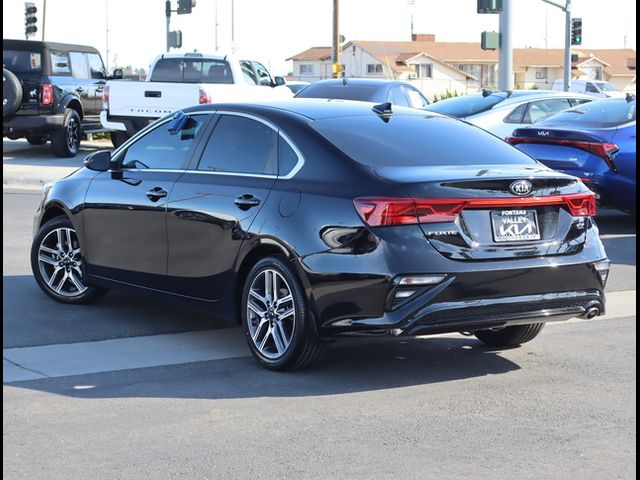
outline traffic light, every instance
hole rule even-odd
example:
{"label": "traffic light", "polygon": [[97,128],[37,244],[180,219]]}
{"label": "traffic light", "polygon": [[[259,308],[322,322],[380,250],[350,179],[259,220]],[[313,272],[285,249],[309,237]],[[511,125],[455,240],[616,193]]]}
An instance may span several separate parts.
{"label": "traffic light", "polygon": [[572,18],[571,21],[571,45],[582,45],[582,18]]}
{"label": "traffic light", "polygon": [[181,48],[182,46],[182,33],[179,29],[175,31],[170,31],[169,34],[169,47],[172,48]]}
{"label": "traffic light", "polygon": [[37,8],[33,2],[25,2],[25,39],[34,36],[38,30],[36,25],[37,21],[36,12],[37,14]]}
{"label": "traffic light", "polygon": [[192,8],[196,6],[196,0],[178,0],[178,5],[177,14],[189,14],[192,12]]}
{"label": "traffic light", "polygon": [[477,14],[487,14],[500,13],[503,9],[502,0],[477,0]]}

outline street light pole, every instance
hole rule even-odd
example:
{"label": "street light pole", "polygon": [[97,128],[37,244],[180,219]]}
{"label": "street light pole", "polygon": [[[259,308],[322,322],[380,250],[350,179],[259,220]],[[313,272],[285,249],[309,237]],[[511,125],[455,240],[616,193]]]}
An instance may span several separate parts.
{"label": "street light pole", "polygon": [[499,67],[499,80],[498,88],[502,90],[513,90],[513,54],[511,28],[512,22],[512,5],[511,0],[503,0],[503,8],[499,18],[500,32]]}
{"label": "street light pole", "polygon": [[170,29],[171,7],[171,3],[170,0],[166,0],[165,4],[166,20],[166,52],[170,52],[170,41],[169,37]]}
{"label": "street light pole", "polygon": [[565,6],[553,0],[541,0],[544,2],[560,9],[564,11],[566,16],[565,18],[566,22],[565,27],[565,41],[564,64],[564,91],[570,91],[571,67],[571,0],[566,0]]}

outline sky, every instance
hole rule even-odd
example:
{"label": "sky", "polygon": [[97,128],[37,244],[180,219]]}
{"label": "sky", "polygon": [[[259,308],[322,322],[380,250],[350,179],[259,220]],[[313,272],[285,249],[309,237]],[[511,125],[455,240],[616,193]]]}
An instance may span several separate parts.
{"label": "sky", "polygon": [[[183,34],[183,51],[215,52],[217,31],[218,53],[225,54],[234,52],[244,58],[261,61],[276,75],[284,75],[293,68],[286,59],[312,46],[331,46],[333,0],[198,0],[191,15],[171,15],[171,30],[180,29]],[[99,49],[106,61],[108,40],[108,66],[112,70],[115,65],[147,68],[154,58],[165,51],[166,22],[164,0],[46,0],[46,40],[91,45]],[[414,19],[414,33],[434,33],[438,41],[479,42],[482,30],[499,31],[499,15],[476,14],[476,0],[413,0],[413,6],[406,0],[340,0],[340,32],[348,40],[410,40],[411,12]],[[636,6],[634,0],[573,0],[573,16],[583,18],[583,48],[636,48]],[[513,7],[513,47],[563,48],[564,44],[564,12],[539,0],[511,0]],[[24,38],[24,0],[3,0],[3,38]],[[34,39],[41,39],[43,0],[33,0],[38,10],[38,34]],[[234,29],[231,28],[231,5],[233,5]],[[172,0],[172,8],[177,9],[177,0]]]}

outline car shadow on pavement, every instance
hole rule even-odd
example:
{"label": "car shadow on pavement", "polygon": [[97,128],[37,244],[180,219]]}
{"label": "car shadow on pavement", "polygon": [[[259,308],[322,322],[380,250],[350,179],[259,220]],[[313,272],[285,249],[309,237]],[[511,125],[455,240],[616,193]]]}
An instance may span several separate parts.
{"label": "car shadow on pavement", "polygon": [[604,238],[601,239],[604,245],[608,257],[614,265],[636,265],[636,240],[635,236],[614,236],[616,237]]}
{"label": "car shadow on pavement", "polygon": [[30,145],[25,141],[10,141],[5,139],[3,142],[3,164],[11,165],[61,167],[78,167],[82,166],[82,161],[85,156],[90,153],[99,150],[114,149],[110,142],[82,142],[80,151],[76,157],[68,158],[60,158],[55,156],[51,149],[50,143],[43,145]]}
{"label": "car shadow on pavement", "polygon": [[167,398],[190,399],[238,399],[242,398],[323,396],[382,390],[454,381],[477,377],[505,374],[519,370],[520,366],[472,338],[433,337],[367,343],[367,339],[359,343],[331,348],[318,366],[304,371],[288,372],[274,372],[265,370],[249,357],[76,376],[63,377],[11,383],[11,387],[42,391],[77,398]]}
{"label": "car shadow on pavement", "polygon": [[209,315],[171,301],[153,298],[120,291],[112,291],[88,305],[65,305],[57,302],[46,296],[39,288],[31,275],[4,275],[3,280],[3,348],[82,342],[147,335],[227,328],[237,325],[216,319]]}
{"label": "car shadow on pavement", "polygon": [[597,223],[601,235],[636,235],[636,216],[633,214],[628,214],[617,210],[609,209],[599,209],[596,218],[596,225]]}

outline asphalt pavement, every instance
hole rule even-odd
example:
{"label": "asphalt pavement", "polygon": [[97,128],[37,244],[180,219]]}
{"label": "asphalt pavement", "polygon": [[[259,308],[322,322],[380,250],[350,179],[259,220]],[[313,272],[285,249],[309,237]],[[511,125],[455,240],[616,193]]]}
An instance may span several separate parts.
{"label": "asphalt pavement", "polygon": [[[304,372],[276,373],[259,368],[249,354],[238,327],[176,304],[114,291],[90,306],[63,306],[52,301],[38,289],[28,267],[32,217],[39,198],[38,188],[43,182],[66,174],[81,164],[81,158],[60,161],[49,156],[46,148],[5,141],[3,160],[3,472],[5,478],[293,478],[533,478],[635,478],[636,371],[635,312],[635,217],[603,209],[597,219],[607,251],[614,263],[607,288],[612,314],[592,321],[579,320],[548,325],[536,340],[518,349],[494,351],[470,337],[451,335],[399,340],[355,340],[335,343],[320,366]],[[19,173],[32,180],[17,181]],[[83,154],[102,146],[90,145]]]}

